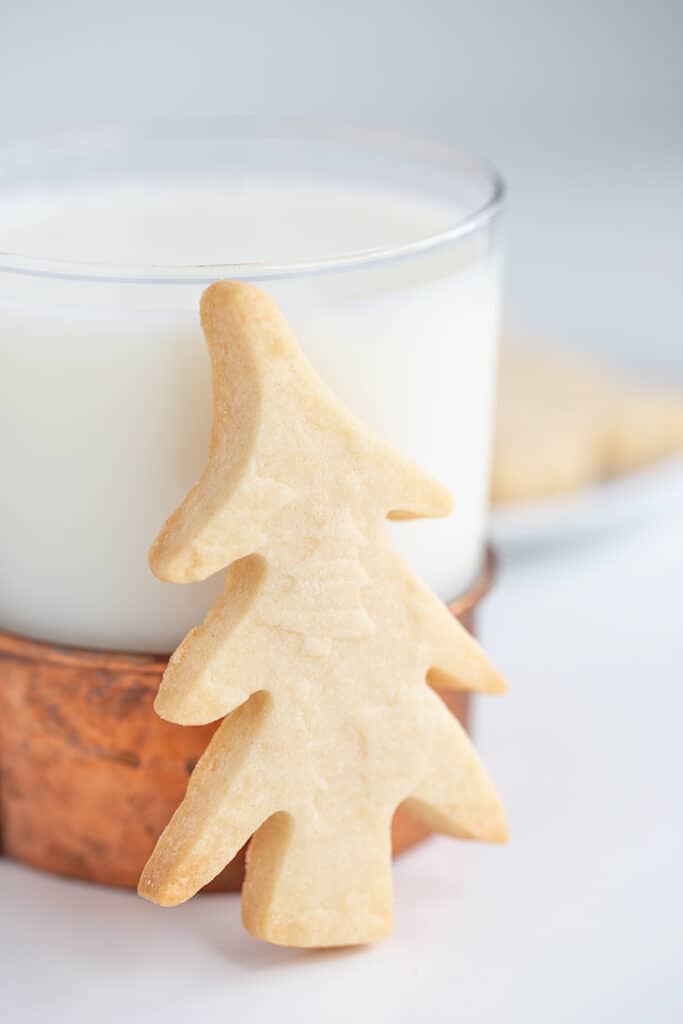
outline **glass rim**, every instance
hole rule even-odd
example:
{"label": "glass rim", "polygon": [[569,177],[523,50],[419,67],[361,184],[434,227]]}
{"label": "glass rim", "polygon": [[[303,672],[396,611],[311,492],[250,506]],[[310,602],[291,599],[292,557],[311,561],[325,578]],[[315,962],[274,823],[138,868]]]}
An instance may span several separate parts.
{"label": "glass rim", "polygon": [[298,138],[307,143],[344,143],[360,145],[379,153],[419,157],[427,164],[438,165],[455,175],[466,170],[480,175],[488,186],[485,200],[441,229],[405,243],[367,248],[327,256],[288,260],[254,259],[203,264],[125,263],[62,260],[0,249],[0,272],[61,279],[97,280],[124,283],[170,284],[211,282],[219,278],[244,279],[260,281],[346,271],[419,255],[463,239],[489,223],[502,209],[506,192],[505,182],[493,163],[452,145],[420,136],[382,129],[370,129],[346,124],[296,118],[248,118],[222,116],[210,118],[193,116],[190,120],[156,119],[94,129],[52,133],[16,141],[0,149],[0,163],[12,153],[33,154],[36,158],[50,146],[111,144],[117,140],[130,144],[136,140],[206,137],[219,132],[264,139],[281,137],[291,142]]}

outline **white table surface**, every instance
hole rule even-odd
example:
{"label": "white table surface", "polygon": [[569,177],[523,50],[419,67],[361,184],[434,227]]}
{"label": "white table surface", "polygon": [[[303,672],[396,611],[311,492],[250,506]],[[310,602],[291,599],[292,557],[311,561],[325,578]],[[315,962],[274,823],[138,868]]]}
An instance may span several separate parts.
{"label": "white table surface", "polygon": [[476,739],[507,803],[513,830],[509,848],[492,848],[438,838],[404,857],[395,868],[396,922],[393,937],[372,949],[308,954],[264,945],[242,932],[236,897],[202,897],[176,910],[160,910],[131,894],[60,880],[0,860],[0,1018],[9,1022],[183,1022],[191,1020],[333,1022],[365,1021],[534,1022],[677,1022],[683,1019],[682,751],[683,709],[683,509],[671,507],[668,519],[540,557],[507,562],[482,619],[485,644],[512,684],[509,697],[478,700]]}

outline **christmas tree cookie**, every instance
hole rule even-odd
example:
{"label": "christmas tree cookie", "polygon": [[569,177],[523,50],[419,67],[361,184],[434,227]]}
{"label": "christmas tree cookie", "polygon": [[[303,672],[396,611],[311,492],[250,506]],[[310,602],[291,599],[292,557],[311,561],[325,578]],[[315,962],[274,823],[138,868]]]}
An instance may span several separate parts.
{"label": "christmas tree cookie", "polygon": [[344,409],[308,364],[281,314],[266,294],[247,283],[218,282],[204,293],[200,311],[213,369],[214,421],[207,467],[197,484],[164,526],[149,555],[152,568],[161,579],[188,584],[227,568],[224,592],[201,625],[190,632],[171,658],[154,707],[164,719],[187,726],[224,719],[192,774],[185,797],[161,837],[140,878],[139,892],[165,907],[185,901],[219,873],[251,836],[242,901],[244,924],[255,936],[284,945],[331,946],[369,942],[389,933],[392,916],[390,824],[397,805],[406,802],[412,814],[433,829],[453,836],[498,842],[506,838],[505,816],[494,788],[464,730],[427,683],[428,672],[441,686],[500,694],[505,685],[476,642],[397,556],[388,540],[384,520],[448,515],[452,503],[446,490],[368,430]]}

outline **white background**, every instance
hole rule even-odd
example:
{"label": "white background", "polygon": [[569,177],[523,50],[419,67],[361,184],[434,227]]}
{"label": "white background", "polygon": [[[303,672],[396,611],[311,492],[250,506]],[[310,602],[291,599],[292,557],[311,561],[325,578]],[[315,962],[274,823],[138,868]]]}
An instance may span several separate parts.
{"label": "white background", "polygon": [[[236,899],[212,897],[165,913],[128,895],[53,879],[4,862],[0,864],[0,1006],[7,1021],[184,1021],[206,1016],[235,1021],[332,1021],[673,1022],[683,1019],[683,938],[681,752],[683,633],[683,508],[662,504],[647,525],[531,557],[508,558],[483,620],[485,645],[511,681],[510,697],[478,701],[477,740],[509,806],[513,841],[505,851],[436,840],[402,860],[396,870],[396,932],[389,941],[367,952],[304,954],[263,946],[241,932]],[[220,3],[5,3],[0,3],[0,116],[5,137],[156,114],[283,113],[347,120],[434,135],[486,153],[499,163],[510,184],[507,248],[508,318],[522,326],[603,351],[621,362],[683,379],[681,273],[683,266],[683,8],[679,2],[472,2]]]}

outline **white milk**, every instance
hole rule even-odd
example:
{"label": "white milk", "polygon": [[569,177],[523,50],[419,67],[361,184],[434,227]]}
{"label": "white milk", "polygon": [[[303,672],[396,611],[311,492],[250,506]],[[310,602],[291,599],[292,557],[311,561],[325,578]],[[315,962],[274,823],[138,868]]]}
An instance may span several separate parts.
{"label": "white milk", "polygon": [[[198,323],[197,302],[205,284],[221,274],[207,268],[204,282],[195,280],[131,280],[135,273],[122,268],[119,281],[0,271],[0,628],[56,642],[145,651],[169,651],[203,616],[221,584],[220,579],[182,588],[157,582],[147,567],[146,552],[160,526],[201,472],[208,442],[211,408],[208,361]],[[369,263],[347,271],[260,280],[257,269],[242,274],[266,287],[282,307],[311,362],[354,413],[451,488],[457,503],[450,520],[389,524],[394,542],[417,571],[445,599],[453,599],[469,585],[480,568],[486,533],[488,475],[499,292],[496,247],[491,224],[461,240],[417,256]],[[150,190],[133,187],[16,196],[0,201],[0,250],[62,260],[128,265],[219,264],[267,259],[271,263],[395,246],[424,238],[457,220],[457,212],[403,195],[253,182],[226,190],[203,182]]]}

